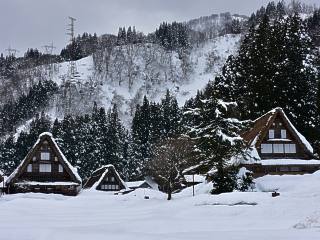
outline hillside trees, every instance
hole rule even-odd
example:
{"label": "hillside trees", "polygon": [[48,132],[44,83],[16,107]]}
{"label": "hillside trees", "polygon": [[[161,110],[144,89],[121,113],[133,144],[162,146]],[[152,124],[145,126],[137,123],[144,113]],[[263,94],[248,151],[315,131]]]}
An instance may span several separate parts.
{"label": "hillside trees", "polygon": [[57,93],[57,85],[52,81],[40,81],[39,83],[31,87],[29,91],[26,95],[22,94],[16,101],[5,104],[0,108],[0,133],[4,133],[13,132],[15,127],[23,121],[25,121],[31,118],[43,110],[48,107],[53,95]]}
{"label": "hillside trees", "polygon": [[152,156],[153,145],[157,143],[161,139],[169,138],[181,133],[182,126],[181,125],[181,111],[178,106],[176,98],[167,91],[166,96],[162,99],[161,104],[150,103],[145,96],[141,106],[137,106],[134,118],[132,124],[132,164],[133,168],[130,172],[136,172],[136,177],[139,178],[146,175],[146,167]]}

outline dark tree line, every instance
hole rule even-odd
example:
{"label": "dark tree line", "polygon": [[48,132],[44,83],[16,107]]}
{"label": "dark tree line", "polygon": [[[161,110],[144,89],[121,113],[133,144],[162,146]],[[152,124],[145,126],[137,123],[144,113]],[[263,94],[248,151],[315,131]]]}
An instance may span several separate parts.
{"label": "dark tree line", "polygon": [[181,111],[178,106],[175,98],[168,92],[160,104],[150,103],[145,96],[142,106],[137,106],[135,117],[133,121],[131,133],[126,130],[119,119],[117,107],[115,104],[107,113],[104,108],[99,108],[95,103],[91,113],[80,116],[66,116],[61,120],[57,119],[52,123],[48,117],[43,113],[39,116],[37,115],[31,123],[29,132],[22,131],[15,142],[13,135],[9,137],[4,141],[0,143],[0,169],[4,170],[6,173],[10,173],[21,161],[33,145],[40,133],[47,131],[52,132],[63,152],[72,164],[78,167],[81,176],[85,178],[89,176],[96,168],[106,164],[113,164],[119,171],[122,176],[127,179],[140,179],[147,175],[147,165],[152,156],[153,146],[162,138],[176,135],[181,132],[180,125]]}
{"label": "dark tree line", "polygon": [[189,36],[189,30],[186,24],[182,23],[175,22],[171,23],[163,22],[165,23],[160,24],[159,28],[155,31],[154,37],[155,42],[161,45],[168,50],[175,50],[183,48],[187,48],[190,47]]}
{"label": "dark tree line", "polygon": [[57,84],[52,81],[39,81],[39,83],[31,87],[27,94],[22,94],[16,101],[7,103],[0,107],[0,133],[3,134],[7,133],[14,132],[17,125],[22,123],[27,120],[33,117],[38,113],[48,106],[54,95],[58,90]]}
{"label": "dark tree line", "polygon": [[77,60],[88,56],[92,54],[97,50],[98,46],[98,38],[95,32],[93,35],[92,35],[85,32],[81,35],[76,36],[74,40],[74,41],[61,50],[60,56],[65,60]]}

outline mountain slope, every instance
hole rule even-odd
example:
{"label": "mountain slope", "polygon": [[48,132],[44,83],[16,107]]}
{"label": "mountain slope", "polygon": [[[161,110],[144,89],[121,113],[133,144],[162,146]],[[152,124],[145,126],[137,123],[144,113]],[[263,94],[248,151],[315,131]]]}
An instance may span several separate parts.
{"label": "mountain slope", "polygon": [[[120,110],[122,119],[128,124],[132,118],[136,104],[141,103],[143,96],[147,95],[150,100],[158,102],[164,95],[168,88],[177,98],[179,105],[183,105],[186,100],[196,94],[197,90],[202,88],[219,73],[227,57],[236,52],[241,35],[235,35],[229,34],[209,40],[199,46],[194,47],[187,53],[182,54],[174,51],[167,51],[162,47],[156,44],[144,44],[117,46],[110,52],[102,52],[100,57],[96,54],[76,61],[78,73],[77,84],[78,88],[86,90],[86,86],[90,85],[93,87],[92,100],[97,101],[99,105],[109,108],[112,103],[116,103]],[[64,81],[68,76],[68,62],[56,64],[55,68],[59,70],[53,74],[53,79],[59,86],[63,86]],[[80,97],[80,101],[75,102],[79,111],[88,111],[92,105],[86,105],[87,101],[82,101]],[[54,117],[60,115],[54,106],[50,113]]]}

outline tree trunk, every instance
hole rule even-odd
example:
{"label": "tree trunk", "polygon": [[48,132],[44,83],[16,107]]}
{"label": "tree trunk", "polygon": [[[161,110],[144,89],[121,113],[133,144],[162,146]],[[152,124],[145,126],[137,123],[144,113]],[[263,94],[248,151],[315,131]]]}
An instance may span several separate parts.
{"label": "tree trunk", "polygon": [[167,200],[171,200],[172,196],[172,192],[171,183],[169,183],[168,186],[168,195]]}

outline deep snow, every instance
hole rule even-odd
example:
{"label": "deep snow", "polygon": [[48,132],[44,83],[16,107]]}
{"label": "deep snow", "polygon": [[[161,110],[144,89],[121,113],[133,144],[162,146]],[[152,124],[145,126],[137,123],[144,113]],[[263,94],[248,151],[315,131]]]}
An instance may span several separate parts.
{"label": "deep snow", "polygon": [[[209,194],[210,184],[201,184],[196,187],[196,196],[192,197],[192,189],[188,188],[181,192],[173,195],[173,201],[167,201],[165,194],[154,190],[146,189],[139,189],[126,195],[114,195],[109,193],[94,191],[83,191],[78,197],[67,197],[59,195],[31,194],[25,194],[7,195],[0,198],[0,240],[10,240],[71,239],[84,240],[114,239],[118,240],[143,239],[209,239],[258,239],[262,240],[267,239],[297,239],[306,240],[319,239],[320,233],[320,171],[312,175],[296,176],[267,176],[257,179],[257,192],[242,193],[238,192],[223,194],[214,196]],[[278,188],[281,195],[272,199],[270,191]],[[144,199],[145,194],[149,196],[149,200]]]}

